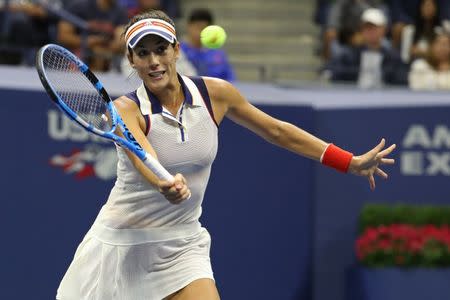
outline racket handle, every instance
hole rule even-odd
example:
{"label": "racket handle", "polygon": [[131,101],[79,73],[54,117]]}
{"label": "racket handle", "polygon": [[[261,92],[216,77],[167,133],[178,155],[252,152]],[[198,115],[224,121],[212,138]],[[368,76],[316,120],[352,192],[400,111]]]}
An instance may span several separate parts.
{"label": "racket handle", "polygon": [[145,158],[143,161],[144,163],[158,178],[172,182],[174,181],[174,177],[159,163],[159,161],[149,154],[145,152]]}
{"label": "racket handle", "polygon": [[[170,182],[174,182],[174,178],[154,157],[147,153],[145,153],[145,158],[143,161],[146,166],[161,179],[166,180]],[[190,192],[186,200],[190,199],[192,195]]]}

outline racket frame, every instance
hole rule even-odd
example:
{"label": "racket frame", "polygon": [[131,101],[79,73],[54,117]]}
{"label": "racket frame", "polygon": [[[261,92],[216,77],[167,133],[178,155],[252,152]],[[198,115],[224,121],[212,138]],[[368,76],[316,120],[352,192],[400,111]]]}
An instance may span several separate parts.
{"label": "racket frame", "polygon": [[[174,178],[159,162],[159,161],[145,151],[136,140],[132,134],[128,129],[118,113],[108,93],[100,81],[92,72],[86,64],[81,61],[78,57],[65,48],[55,44],[48,44],[40,48],[36,56],[36,68],[38,72],[40,80],[47,93],[60,110],[71,119],[87,130],[99,136],[106,138],[127,149],[133,153],[156,175],[161,179],[173,182]],[[98,129],[84,120],[76,113],[62,100],[49,81],[44,67],[43,58],[44,53],[49,47],[58,51],[75,64],[82,74],[86,77],[106,103],[106,106],[111,118],[111,130],[106,132]],[[114,133],[117,126],[118,125],[125,139],[119,136]]]}

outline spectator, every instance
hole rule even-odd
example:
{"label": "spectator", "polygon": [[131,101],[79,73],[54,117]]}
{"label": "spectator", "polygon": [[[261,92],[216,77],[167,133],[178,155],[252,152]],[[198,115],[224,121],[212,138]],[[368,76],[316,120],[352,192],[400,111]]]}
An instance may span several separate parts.
{"label": "spectator", "polygon": [[328,16],[332,5],[334,2],[334,0],[318,0],[314,1],[316,2],[315,8],[313,14],[313,22],[320,27],[319,36],[319,40],[317,52],[324,55],[325,57],[325,41],[324,37],[325,35]]}
{"label": "spectator", "polygon": [[437,33],[434,34],[429,49],[425,58],[418,59],[413,62],[409,76],[409,85],[411,89],[418,90],[450,90],[450,35],[440,28]]}
{"label": "spectator", "polygon": [[326,27],[328,19],[328,18],[331,8],[336,0],[318,0],[314,1],[316,2],[315,8],[313,14],[313,20],[316,25],[320,26],[322,31],[325,27]]}
{"label": "spectator", "polygon": [[[89,31],[86,38],[86,44],[88,52],[86,59],[92,70],[99,71],[107,71],[110,69],[113,56],[124,52],[124,43],[121,37],[123,30],[123,26],[127,21],[127,16],[123,8],[116,3],[116,0],[78,0],[72,2],[67,6],[67,10],[73,14],[88,22]],[[79,54],[82,47],[82,32],[72,24],[63,20],[58,23],[58,42]]]}
{"label": "spectator", "polygon": [[[33,54],[29,50],[40,46],[50,41],[50,26],[52,21],[49,17],[46,10],[39,5],[34,3],[30,0],[10,0],[7,7],[5,1],[0,1],[1,42],[4,44],[0,53],[0,63],[13,64],[19,64],[28,59],[27,53]],[[51,4],[61,7],[61,2],[56,0]]]}
{"label": "spectator", "polygon": [[161,2],[161,7],[170,17],[174,18],[178,18],[181,16],[179,0],[160,0]]}
{"label": "spectator", "polygon": [[440,13],[441,9],[437,0],[421,0],[417,12],[417,17],[414,25],[408,25],[403,28],[401,46],[400,48],[403,61],[408,62],[416,58],[424,57],[427,52],[429,43],[433,36],[436,28],[442,24],[443,20],[441,20]]}
{"label": "spectator", "polygon": [[215,77],[231,81],[235,80],[235,75],[232,67],[228,60],[227,56],[224,50],[220,49],[209,49],[202,46],[200,39],[200,32],[206,27],[214,23],[213,17],[210,11],[206,9],[197,9],[192,11],[188,19],[186,40],[181,42],[181,49],[183,53],[195,68],[198,75],[204,76]]}
{"label": "spectator", "polygon": [[128,10],[133,9],[137,6],[137,0],[118,0],[120,6]]}
{"label": "spectator", "polygon": [[374,7],[387,10],[387,7],[383,4],[384,0],[338,0],[332,4],[327,17],[326,28],[324,32],[323,51],[323,58],[326,60],[330,59],[333,55],[337,55],[340,51],[342,46],[357,46],[361,44],[361,36],[359,31],[362,12],[369,8]]}
{"label": "spectator", "polygon": [[128,17],[131,18],[136,15],[142,13],[143,13],[149,10],[156,9],[161,9],[161,1],[159,0],[133,0],[134,4],[128,7]]}
{"label": "spectator", "polygon": [[[393,46],[398,49],[400,48],[402,33],[405,26],[415,24],[416,20],[418,17],[417,13],[420,6],[421,0],[389,0],[389,9],[391,14],[392,26],[392,31],[391,29]],[[438,14],[438,18],[441,20],[450,19],[450,2],[447,0],[437,0],[436,2],[437,6],[441,8]]]}
{"label": "spectator", "polygon": [[392,48],[387,46],[383,41],[385,39],[387,20],[385,16],[381,10],[374,8],[366,9],[361,18],[362,23],[361,25],[362,45],[357,47],[346,47],[342,53],[331,60],[326,69],[331,73],[331,80],[337,81],[357,82],[361,88],[374,88],[382,86],[384,84],[407,84],[407,65],[402,62],[398,54]]}
{"label": "spectator", "polygon": [[166,13],[172,18],[178,18],[180,13],[179,10],[179,5],[178,0],[119,0],[120,4],[128,10],[129,17],[137,15],[143,6],[147,7],[149,9],[161,9]]}

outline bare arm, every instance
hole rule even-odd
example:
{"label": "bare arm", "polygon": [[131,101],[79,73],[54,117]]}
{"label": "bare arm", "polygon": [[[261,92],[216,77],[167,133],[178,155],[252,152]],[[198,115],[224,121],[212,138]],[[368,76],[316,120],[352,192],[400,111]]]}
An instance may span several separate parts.
{"label": "bare arm", "polygon": [[219,122],[226,116],[235,122],[249,129],[269,142],[276,145],[298,154],[319,161],[321,156],[328,144],[320,139],[301,129],[287,122],[282,121],[268,115],[251,104],[229,83],[220,79],[205,78],[213,103],[215,117]]}
{"label": "bare arm", "polygon": [[[141,120],[138,114],[139,110],[136,104],[131,100],[125,97],[122,97],[114,101],[114,104],[124,122],[139,144],[145,151],[157,159],[157,156],[153,148],[148,141],[145,136],[143,128],[145,128],[145,124],[142,126],[145,121]],[[136,169],[145,177],[147,181],[151,183],[153,186],[158,187],[159,180],[142,162],[139,158],[129,151],[124,150]],[[123,137],[123,135],[118,128],[115,133]]]}
{"label": "bare arm", "polygon": [[[212,99],[213,108],[216,119],[219,122],[226,116],[235,122],[249,129],[266,140],[270,142],[300,155],[319,161],[327,148],[329,144],[307,132],[289,123],[279,120],[268,115],[252,105],[229,83],[220,79],[204,78]],[[376,147],[362,155],[352,157],[348,166],[348,171],[356,175],[363,176],[367,178],[372,189],[375,188],[374,174],[384,178],[388,177],[387,173],[380,169],[378,165],[387,164],[393,164],[395,160],[386,158],[395,148],[395,144],[385,149],[385,140],[383,139]]]}
{"label": "bare arm", "polygon": [[29,2],[24,2],[26,3],[15,4],[17,3],[11,3],[9,9],[14,12],[22,12],[32,17],[43,18],[47,17],[47,12],[39,5],[34,4]]}
{"label": "bare arm", "polygon": [[110,48],[113,53],[125,53],[125,41],[123,37],[122,38],[123,31],[124,33],[125,26],[121,25],[122,26],[117,26],[114,31],[114,36],[112,41],[111,42]]}
{"label": "bare arm", "polygon": [[57,33],[57,38],[58,42],[69,48],[76,48],[80,47],[81,43],[81,38],[76,32],[76,30],[74,26],[68,22],[64,21],[60,21],[58,24]]}
{"label": "bare arm", "polygon": [[[81,45],[81,36],[76,32],[76,28],[70,23],[65,21],[61,21],[58,23],[57,34],[57,39],[59,43],[69,48],[79,48]],[[92,49],[98,47],[106,45],[109,41],[103,36],[99,35],[89,35],[87,38],[87,46]]]}

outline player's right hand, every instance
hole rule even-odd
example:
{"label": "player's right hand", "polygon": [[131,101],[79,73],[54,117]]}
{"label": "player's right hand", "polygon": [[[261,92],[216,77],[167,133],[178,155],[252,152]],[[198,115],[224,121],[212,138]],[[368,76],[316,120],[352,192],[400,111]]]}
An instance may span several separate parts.
{"label": "player's right hand", "polygon": [[190,197],[191,193],[187,185],[186,180],[183,175],[178,173],[174,177],[174,182],[166,181],[159,181],[158,185],[160,194],[163,194],[166,199],[173,204],[179,204]]}

